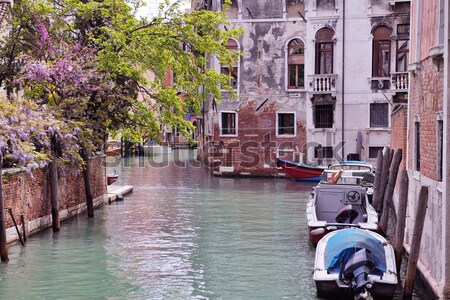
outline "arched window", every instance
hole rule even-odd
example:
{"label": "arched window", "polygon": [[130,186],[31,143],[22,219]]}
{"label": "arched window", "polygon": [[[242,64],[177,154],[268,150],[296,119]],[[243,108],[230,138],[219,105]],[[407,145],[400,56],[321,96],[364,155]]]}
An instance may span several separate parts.
{"label": "arched window", "polygon": [[289,42],[288,47],[288,89],[304,89],[304,46],[303,42],[299,39],[294,39]]}
{"label": "arched window", "polygon": [[[231,77],[228,83],[233,89],[237,89],[238,87],[238,62],[236,59],[234,63],[232,66],[226,66],[222,65],[221,68],[221,73],[225,75],[231,76]],[[237,51],[239,48],[237,41],[233,40],[234,39],[229,39],[226,45],[226,48],[230,51]]]}
{"label": "arched window", "polygon": [[316,74],[333,74],[333,49],[334,45],[332,40],[334,33],[331,29],[327,28],[322,28],[317,32],[315,37],[316,41]]}
{"label": "arched window", "polygon": [[390,54],[391,40],[390,42],[391,30],[386,26],[377,26],[373,31],[373,66],[372,77],[390,77]]}

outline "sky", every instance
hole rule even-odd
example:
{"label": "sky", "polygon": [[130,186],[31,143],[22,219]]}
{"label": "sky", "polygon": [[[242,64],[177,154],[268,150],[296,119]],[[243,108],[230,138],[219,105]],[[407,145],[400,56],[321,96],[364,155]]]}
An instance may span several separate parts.
{"label": "sky", "polygon": [[[151,18],[152,18],[158,15],[158,9],[159,5],[165,0],[145,0],[146,4],[146,6],[142,8],[141,9],[138,14],[140,16]],[[181,7],[186,9],[190,7],[190,1],[185,0],[185,4]],[[172,3],[176,0],[171,0]]]}

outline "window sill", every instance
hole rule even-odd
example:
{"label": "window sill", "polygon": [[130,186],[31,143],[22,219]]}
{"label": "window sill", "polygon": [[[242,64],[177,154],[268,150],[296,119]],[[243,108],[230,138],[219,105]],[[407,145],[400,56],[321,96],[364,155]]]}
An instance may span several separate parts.
{"label": "window sill", "polygon": [[368,130],[371,131],[377,131],[390,132],[391,130],[391,128],[389,127],[369,127]]}
{"label": "window sill", "polygon": [[295,138],[296,136],[295,134],[293,135],[276,134],[276,137],[279,138]]}
{"label": "window sill", "polygon": [[306,92],[306,89],[304,88],[286,88],[286,92],[289,93],[293,93]]}
{"label": "window sill", "polygon": [[331,127],[329,128],[311,128],[311,131],[316,132],[335,132],[336,130],[335,128]]}
{"label": "window sill", "polygon": [[238,134],[219,134],[219,137],[228,138],[238,137]]}

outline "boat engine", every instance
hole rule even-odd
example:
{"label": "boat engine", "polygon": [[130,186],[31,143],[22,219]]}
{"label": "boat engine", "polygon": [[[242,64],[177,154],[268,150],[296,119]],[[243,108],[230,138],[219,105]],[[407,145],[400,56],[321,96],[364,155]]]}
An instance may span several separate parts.
{"label": "boat engine", "polygon": [[353,223],[353,221],[357,218],[358,214],[358,213],[353,207],[351,204],[345,206],[339,210],[335,219],[337,223]]}
{"label": "boat engine", "polygon": [[360,249],[352,256],[345,265],[344,270],[342,274],[345,279],[350,282],[350,284],[355,300],[373,299],[368,290],[371,288],[372,284],[368,278],[368,276],[372,271],[375,266],[373,255],[366,249]]}

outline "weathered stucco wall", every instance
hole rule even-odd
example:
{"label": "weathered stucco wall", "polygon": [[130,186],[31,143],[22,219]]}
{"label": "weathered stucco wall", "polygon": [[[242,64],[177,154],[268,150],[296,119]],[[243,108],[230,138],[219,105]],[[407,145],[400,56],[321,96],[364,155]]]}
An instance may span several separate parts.
{"label": "weathered stucco wall", "polygon": [[[4,189],[5,209],[12,209],[13,215],[21,230],[20,216],[23,215],[25,221],[27,234],[31,234],[44,228],[51,226],[51,213],[50,190],[48,168],[33,171],[32,175],[28,174],[24,171],[10,170],[5,170]],[[84,185],[84,181],[82,173],[77,174],[68,174],[64,177],[60,177],[58,183],[58,194],[61,220],[65,219],[78,214],[86,210],[86,201]],[[105,156],[99,156],[94,158],[90,161],[91,171],[90,175],[91,179],[91,186],[94,199],[94,206],[99,206],[107,200]],[[10,212],[5,210],[5,219],[7,230],[7,241],[10,242],[17,239],[17,235]]]}

